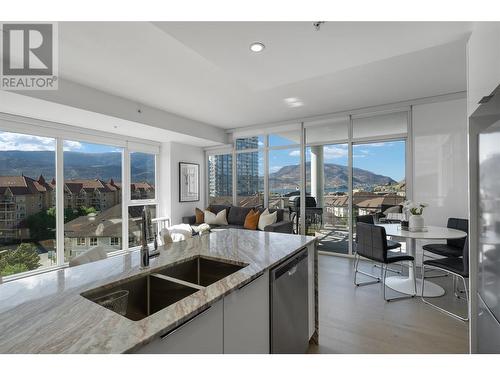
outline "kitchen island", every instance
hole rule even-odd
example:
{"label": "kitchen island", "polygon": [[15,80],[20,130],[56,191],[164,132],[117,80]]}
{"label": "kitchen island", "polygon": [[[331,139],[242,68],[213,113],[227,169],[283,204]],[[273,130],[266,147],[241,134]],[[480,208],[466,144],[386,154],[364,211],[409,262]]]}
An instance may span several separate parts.
{"label": "kitchen island", "polygon": [[[78,267],[66,268],[0,284],[0,353],[117,353],[156,352],[157,343],[166,338],[178,337],[186,329],[193,330],[205,320],[204,328],[220,326],[221,344],[215,336],[204,338],[211,345],[191,352],[231,353],[240,343],[230,344],[234,337],[243,336],[237,330],[253,328],[237,322],[245,322],[245,315],[231,317],[230,312],[244,314],[245,309],[238,306],[237,292],[254,290],[254,299],[260,296],[262,304],[261,312],[265,313],[265,306],[269,307],[269,293],[268,275],[270,269],[305,248],[308,252],[308,326],[310,341],[317,343],[318,331],[317,253],[315,237],[233,229],[226,229],[161,247],[159,256],[151,259],[148,269],[141,269],[139,251],[135,251]],[[198,290],[184,298],[140,320],[131,320],[93,302],[81,295],[98,288],[149,274],[199,257],[232,263],[242,266],[239,270],[220,280]],[[255,350],[243,347],[238,352],[266,352],[266,348],[261,346]],[[260,290],[247,287],[258,282],[262,285]],[[200,331],[197,342],[202,342],[204,333]],[[213,316],[220,310],[221,320]],[[230,311],[223,310],[232,304],[234,308]],[[260,337],[261,344],[269,341]]]}

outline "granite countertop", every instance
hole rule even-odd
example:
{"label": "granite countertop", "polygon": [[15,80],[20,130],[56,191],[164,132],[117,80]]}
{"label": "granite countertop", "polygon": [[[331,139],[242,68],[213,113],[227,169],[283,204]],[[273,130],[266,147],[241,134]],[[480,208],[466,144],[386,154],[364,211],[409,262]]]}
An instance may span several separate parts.
{"label": "granite countertop", "polygon": [[[150,267],[146,270],[140,269],[140,259],[138,251],[81,266],[59,270],[0,284],[0,353],[117,353],[130,352],[176,327],[239,286],[258,276],[261,272],[275,265],[288,256],[314,241],[315,237],[233,229],[218,231],[160,248],[160,256],[150,260]],[[192,258],[199,255],[249,264],[248,266],[219,281],[140,321],[132,321],[92,302],[82,297],[81,293],[106,284],[145,273]]]}

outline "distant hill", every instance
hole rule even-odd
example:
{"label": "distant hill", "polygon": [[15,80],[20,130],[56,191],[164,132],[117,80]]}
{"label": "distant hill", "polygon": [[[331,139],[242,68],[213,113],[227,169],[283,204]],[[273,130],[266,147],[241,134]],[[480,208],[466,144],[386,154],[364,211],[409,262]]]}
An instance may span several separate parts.
{"label": "distant hill", "polygon": [[[117,182],[121,181],[121,153],[116,152],[96,153],[86,153],[70,151],[64,151],[64,169],[65,179],[91,179],[98,178],[104,180],[108,180],[112,177]],[[55,153],[51,151],[0,151],[0,175],[19,175],[23,174],[36,179],[41,172],[48,182],[54,177],[55,169]],[[154,175],[153,171],[147,171],[146,165],[148,161],[145,155],[138,153],[133,157],[131,168],[132,181],[147,181],[154,184]]]}
{"label": "distant hill", "polygon": [[[269,174],[270,185],[274,187],[279,187],[283,189],[292,189],[296,187],[300,180],[300,167],[297,165],[283,166],[279,171]],[[355,188],[369,188],[380,185],[394,184],[398,182],[387,176],[379,175],[363,169],[353,168],[353,184]],[[325,188],[340,188],[347,187],[348,183],[348,167],[331,163],[324,163],[324,170]],[[310,162],[306,162],[306,173],[307,181],[310,181]]]}

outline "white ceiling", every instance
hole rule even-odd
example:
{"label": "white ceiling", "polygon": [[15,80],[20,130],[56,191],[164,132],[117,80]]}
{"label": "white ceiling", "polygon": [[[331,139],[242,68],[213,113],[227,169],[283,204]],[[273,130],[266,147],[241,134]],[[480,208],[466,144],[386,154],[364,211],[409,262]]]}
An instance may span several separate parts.
{"label": "white ceiling", "polygon": [[[59,24],[60,75],[69,80],[190,118],[225,128],[280,121],[466,90],[465,59],[465,43],[472,27],[471,23],[457,22],[327,22],[316,32],[310,22],[165,22],[155,23],[133,22],[64,22]],[[267,47],[262,53],[256,54],[249,51],[249,43],[261,40]],[[301,107],[289,108],[282,100],[289,97],[297,97],[305,104]]]}

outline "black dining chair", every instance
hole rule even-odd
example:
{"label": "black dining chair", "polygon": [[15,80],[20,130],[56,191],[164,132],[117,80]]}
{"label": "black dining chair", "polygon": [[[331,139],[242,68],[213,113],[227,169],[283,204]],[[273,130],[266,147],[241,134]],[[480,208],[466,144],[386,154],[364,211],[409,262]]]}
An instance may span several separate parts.
{"label": "black dining chair", "polygon": [[[467,322],[469,318],[468,308],[469,300],[467,285],[466,281],[469,277],[469,252],[468,239],[466,238],[463,245],[461,257],[452,256],[438,259],[430,259],[423,262],[422,267],[422,301],[429,305],[446,314],[455,318]],[[434,304],[424,298],[425,280],[425,268],[429,268],[436,269],[451,274],[455,277],[460,278],[463,282],[465,297],[467,304],[467,312],[466,316],[461,316]]]}
{"label": "black dining chair", "polygon": [[[463,247],[465,242],[465,236],[464,238],[454,239],[448,239],[446,244],[441,243],[429,244],[422,246],[422,263],[428,258],[434,259],[433,257],[429,257],[426,252],[442,257],[455,257],[457,258],[462,256]],[[468,234],[468,219],[454,218],[448,218],[447,224],[447,228],[461,230]],[[427,277],[432,278],[447,276],[448,274],[439,273]],[[455,294],[458,298],[458,295],[455,290]]]}
{"label": "black dining chair", "polygon": [[[458,239],[448,239],[446,244],[428,244],[423,246],[423,250],[440,256],[447,257],[461,257],[463,253],[463,249],[465,241],[465,237]],[[449,218],[447,224],[447,228],[460,230],[468,234],[468,219],[454,218]]]}
{"label": "black dining chair", "polygon": [[[360,222],[375,225],[374,215],[361,215],[356,217],[356,223]],[[387,244],[390,251],[396,249],[401,248],[401,244],[398,242],[390,240],[387,240]]]}
{"label": "black dining chair", "polygon": [[[413,256],[390,252],[388,247],[385,228],[367,223],[359,222],[357,225],[357,238],[355,258],[354,283],[357,286],[363,286],[378,283],[382,281],[383,285],[383,297],[387,302],[407,298],[414,297],[417,292],[415,279],[414,294],[391,298],[386,298],[386,289],[385,282],[389,264],[406,261],[412,262],[412,266],[415,272],[415,261]],[[364,272],[358,269],[361,256],[375,262],[380,263],[382,267],[382,273],[381,278],[375,276]],[[359,283],[357,281],[357,272],[375,279],[374,281]]]}

